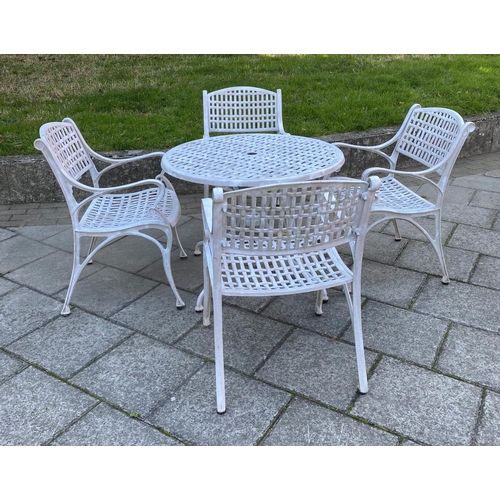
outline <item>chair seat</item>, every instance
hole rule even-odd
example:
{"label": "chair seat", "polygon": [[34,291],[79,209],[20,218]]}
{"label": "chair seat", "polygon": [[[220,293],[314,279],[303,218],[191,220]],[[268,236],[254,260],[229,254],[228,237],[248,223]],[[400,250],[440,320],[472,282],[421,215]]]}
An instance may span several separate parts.
{"label": "chair seat", "polygon": [[435,210],[436,205],[423,198],[394,178],[392,177],[381,178],[381,185],[371,211],[382,211],[398,213],[399,212],[413,212],[423,213]]}
{"label": "chair seat", "polygon": [[[158,198],[158,189],[154,188],[133,193],[104,195],[92,201],[80,221],[80,229],[98,232],[107,232],[114,229],[119,230],[142,224],[164,224],[163,220],[158,213],[152,210]],[[172,225],[176,224],[180,215],[180,206],[174,192],[167,188],[165,197],[157,206]]]}
{"label": "chair seat", "polygon": [[292,294],[343,285],[352,281],[353,276],[352,272],[344,263],[335,248],[298,254],[268,255],[255,255],[232,253],[223,253],[221,263],[222,295],[250,295],[257,294],[261,295]]}

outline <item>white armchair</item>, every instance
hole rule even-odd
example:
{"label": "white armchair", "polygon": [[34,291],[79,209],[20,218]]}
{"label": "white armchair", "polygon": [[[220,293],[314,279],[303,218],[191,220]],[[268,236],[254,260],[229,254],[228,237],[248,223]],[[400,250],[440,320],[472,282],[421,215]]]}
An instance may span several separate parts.
{"label": "white armchair", "polygon": [[[125,159],[115,159],[107,158],[93,151],[86,143],[76,125],[71,119],[66,118],[61,122],[45,123],[40,129],[40,138],[35,140],[34,146],[43,153],[53,172],[64,194],[69,210],[73,226],[74,244],[73,269],[61,315],[70,315],[69,303],[77,281],[85,266],[91,263],[94,255],[105,246],[126,235],[140,236],[154,243],[159,247],[163,260],[164,269],[176,299],[177,309],[185,306],[176,288],[171,270],[170,261],[173,233],[176,235],[180,248],[181,258],[187,257],[177,235],[176,225],[180,217],[180,205],[173,187],[166,177],[160,174],[154,179],[147,179],[124,185],[103,188],[99,187],[99,182],[103,174],[116,167],[138,160],[164,154],[157,152]],[[143,231],[151,228],[158,229],[166,234],[166,245]],[[92,238],[88,253],[82,262],[81,253],[81,239],[85,236]],[[98,172],[93,159],[105,162],[108,166]],[[86,194],[81,201],[76,201],[74,189]],[[82,177],[89,173],[91,182],[84,184]],[[99,237],[105,238],[96,246]]]}

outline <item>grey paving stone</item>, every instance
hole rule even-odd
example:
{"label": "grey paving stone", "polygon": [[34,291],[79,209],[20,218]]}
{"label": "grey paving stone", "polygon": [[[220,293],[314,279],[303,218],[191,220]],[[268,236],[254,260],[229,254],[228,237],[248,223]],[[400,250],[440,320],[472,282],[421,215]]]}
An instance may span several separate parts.
{"label": "grey paving stone", "polygon": [[500,446],[500,395],[487,390],[484,407],[484,412],[482,416],[478,430],[477,444],[481,446]]}
{"label": "grey paving stone", "polygon": [[111,317],[116,321],[166,342],[173,343],[203,319],[200,315],[194,311],[197,296],[186,292],[182,293],[182,297],[186,305],[184,309],[178,310],[173,299],[171,290],[164,285],[160,285]]}
{"label": "grey paving stone", "polygon": [[290,405],[261,444],[268,446],[392,446],[398,445],[398,437],[376,428],[364,424],[359,421],[297,397]]}
{"label": "grey paving stone", "polygon": [[393,264],[409,240],[403,239],[400,241],[395,241],[393,236],[386,234],[370,231],[367,236],[364,249],[364,258],[387,264]]}
{"label": "grey paving stone", "polygon": [[[388,305],[370,301],[362,309],[363,334],[365,347],[431,367],[440,344],[448,328],[449,322],[421,314],[405,310]],[[349,328],[343,339],[354,343],[353,328]]]}
{"label": "grey paving stone", "polygon": [[[428,241],[424,234],[412,224],[406,221],[398,220],[398,227],[402,238],[411,239],[415,239],[421,241]],[[455,223],[443,220],[442,219],[441,230],[441,240],[443,244],[446,242],[456,225]],[[416,221],[430,233],[428,234],[434,234],[434,219],[431,217],[421,217]],[[383,232],[385,234],[395,235],[393,223],[391,221],[386,227]]]}
{"label": "grey paving stone", "polygon": [[339,289],[328,289],[329,301],[323,304],[323,313],[320,317],[315,314],[315,310],[316,292],[276,297],[262,313],[262,315],[273,319],[309,330],[334,337],[338,336],[346,326],[350,320],[349,311],[346,298],[343,292],[336,291]]}
{"label": "grey paving stone", "polygon": [[481,328],[495,332],[499,332],[499,318],[498,305],[500,301],[500,292],[477,286],[453,281],[447,285],[443,285],[438,278],[431,278],[424,286],[421,293],[415,303],[413,309],[418,312],[429,314],[448,319],[470,326]]}
{"label": "grey paving stone", "polygon": [[470,203],[473,206],[487,208],[491,209],[500,210],[500,193],[495,193],[487,191],[475,191],[475,194]]}
{"label": "grey paving stone", "polygon": [[61,310],[62,304],[55,300],[28,289],[21,287],[3,296],[0,301],[0,324],[3,326],[0,329],[0,345],[5,346],[22,336],[34,330],[50,320],[58,316]]}
{"label": "grey paving stone", "polygon": [[224,446],[244,446],[255,445],[290,398],[289,394],[260,382],[229,370],[225,370],[226,400],[226,412],[221,415],[216,412],[214,364],[210,363],[206,365],[185,384],[175,391],[165,403],[147,419],[179,438],[195,445]]}
{"label": "grey paving stone", "polygon": [[0,241],[3,241],[10,238],[14,237],[16,234],[16,233],[10,230],[5,230],[7,229],[0,228]]}
{"label": "grey paving stone", "polygon": [[500,179],[489,176],[481,175],[470,175],[463,177],[459,177],[453,180],[452,183],[453,186],[458,186],[493,192],[500,193]]}
{"label": "grey paving stone", "polygon": [[[354,347],[319,335],[302,331],[295,331],[269,358],[261,369],[255,374],[258,378],[313,399],[342,410],[346,410],[356,393],[358,385],[357,367]],[[367,371],[374,362],[376,355],[365,350]]]}
{"label": "grey paving stone", "polygon": [[0,242],[0,273],[4,274],[20,267],[30,262],[54,252],[55,249],[43,244],[22,236],[16,236]]}
{"label": "grey paving stone", "polygon": [[479,253],[496,257],[500,257],[500,234],[496,231],[459,224],[448,244],[451,247],[456,247],[468,250],[479,252]]}
{"label": "grey paving stone", "polygon": [[[395,265],[421,272],[435,275],[442,277],[443,272],[436,253],[431,243],[411,240],[396,261]],[[464,281],[468,281],[470,275],[478,257],[478,253],[462,250],[458,248],[444,247],[444,253],[450,279]]]}
{"label": "grey paving stone", "polygon": [[18,288],[20,286],[0,276],[0,296],[1,296],[14,290]]}
{"label": "grey paving stone", "polygon": [[369,381],[370,387],[368,393],[357,399],[351,413],[423,444],[432,445],[446,445],[463,446],[471,444],[477,414],[481,397],[481,389],[457,380],[390,358],[382,358]]}
{"label": "grey paving stone", "polygon": [[[176,286],[179,289],[191,291],[197,290],[203,286],[203,256],[195,256],[190,252],[187,259],[180,259],[177,250],[172,256],[171,263],[171,267]],[[137,275],[169,285],[164,269],[163,260],[160,259],[152,264],[141,270]]]}
{"label": "grey paving stone", "polygon": [[103,403],[101,403],[50,444],[56,446],[173,446],[182,445],[180,442],[147,425],[116,410]]}
{"label": "grey paving stone", "polygon": [[[77,306],[100,315],[109,316],[115,313],[156,286],[157,283],[121,270],[105,267],[86,278],[78,281],[74,290],[72,298],[70,303]],[[165,296],[165,300],[176,300],[170,290],[169,296]],[[64,300],[67,290],[65,289],[57,296]]]}
{"label": "grey paving stone", "polygon": [[94,405],[97,401],[88,395],[30,366],[29,368],[0,385],[0,445],[23,446],[34,446],[44,444]]}
{"label": "grey paving stone", "polygon": [[[73,255],[66,252],[58,250],[36,261],[21,267],[9,274],[9,278],[19,283],[30,287],[51,295],[63,289],[68,286],[71,276],[73,261]],[[80,280],[104,268],[101,264],[94,262],[93,264],[87,265],[80,276]]]}
{"label": "grey paving stone", "polygon": [[443,204],[442,213],[442,220],[475,226],[489,229],[498,214],[498,210],[467,205],[466,207],[462,204],[448,202]]}
{"label": "grey paving stone", "polygon": [[454,375],[469,381],[485,385],[496,390],[500,390],[500,373],[498,369],[498,362],[500,358],[500,335],[454,324],[444,345],[436,367],[447,374]]}
{"label": "grey paving stone", "polygon": [[500,291],[500,258],[491,257],[482,255],[480,256],[473,274],[470,281],[471,283],[484,286],[490,288],[494,288]]}
{"label": "grey paving stone", "polygon": [[124,327],[120,327],[102,319],[79,310],[74,310],[70,316],[64,317],[60,316],[52,322],[9,345],[9,350],[38,365],[64,378],[69,377],[95,358],[103,353],[132,332]]}
{"label": "grey paving stone", "polygon": [[60,225],[52,224],[48,226],[23,226],[13,229],[16,233],[30,238],[38,241],[42,241],[55,235],[65,230],[67,230],[72,226],[64,225]]}
{"label": "grey paving stone", "polygon": [[[290,330],[291,326],[234,307],[226,306],[223,311],[224,358],[226,366],[235,368],[247,374],[251,374],[268,356],[272,350],[284,337]],[[180,340],[176,345],[180,348],[189,350],[201,356],[214,359],[213,321],[211,326],[205,327],[201,325],[189,332],[187,336]]]}
{"label": "grey paving stone", "polygon": [[159,249],[153,242],[149,241],[142,237],[131,236],[127,236],[101,249],[94,257],[94,261],[107,265],[121,269],[128,272],[135,273],[151,264],[161,258],[161,253]]}
{"label": "grey paving stone", "polygon": [[84,388],[127,411],[144,415],[170,394],[172,390],[192,375],[203,364],[202,360],[139,334],[136,334],[72,378],[72,382]]}
{"label": "grey paving stone", "polygon": [[28,366],[26,363],[5,353],[0,350],[0,384],[6,380],[13,375],[19,372],[24,368]]}
{"label": "grey paving stone", "polygon": [[[44,243],[53,247],[63,250],[72,254],[74,250],[73,230],[71,226],[67,226],[64,230],[57,233],[43,240]],[[84,237],[81,241],[81,248],[80,255],[85,257],[88,253],[88,250],[90,242],[90,237]],[[103,239],[99,238],[98,241],[99,242]]]}
{"label": "grey paving stone", "polygon": [[425,279],[425,275],[420,273],[404,269],[397,268],[376,262],[367,260],[363,262],[362,275],[362,296],[370,298],[401,307],[409,307],[417,291]]}

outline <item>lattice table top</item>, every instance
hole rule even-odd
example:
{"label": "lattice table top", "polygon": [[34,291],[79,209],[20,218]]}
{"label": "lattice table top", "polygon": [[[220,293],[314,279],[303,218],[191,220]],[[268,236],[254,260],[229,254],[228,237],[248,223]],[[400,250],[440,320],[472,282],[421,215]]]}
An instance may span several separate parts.
{"label": "lattice table top", "polygon": [[345,161],[344,156],[339,148],[322,140],[298,136],[279,134],[236,134],[206,138],[185,143],[171,149],[162,158],[162,169],[168,174],[180,179],[200,184],[206,184],[214,186],[249,187],[278,182],[293,182],[317,179],[339,170]]}

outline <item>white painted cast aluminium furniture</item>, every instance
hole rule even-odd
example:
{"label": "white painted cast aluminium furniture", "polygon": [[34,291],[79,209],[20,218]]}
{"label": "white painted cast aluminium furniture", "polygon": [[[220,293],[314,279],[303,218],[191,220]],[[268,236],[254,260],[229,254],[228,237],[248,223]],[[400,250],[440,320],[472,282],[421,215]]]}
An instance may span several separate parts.
{"label": "white painted cast aluminium furniture", "polygon": [[[181,214],[179,200],[170,182],[161,174],[154,179],[147,179],[125,185],[102,188],[98,186],[101,176],[113,168],[153,156],[164,156],[161,151],[125,159],[107,158],[90,149],[73,120],[66,118],[61,122],[53,122],[42,125],[40,129],[40,138],[35,140],[34,146],[43,153],[53,172],[64,194],[69,210],[72,222],[74,241],[73,267],[69,285],[61,313],[64,317],[70,313],[69,303],[75,286],[81,273],[87,264],[91,263],[94,255],[105,246],[126,235],[140,236],[156,244],[160,249],[167,278],[176,299],[176,305],[180,310],[185,305],[176,288],[171,270],[170,260],[173,232],[176,236],[180,247],[181,258],[187,257],[178,237],[176,226]],[[160,229],[166,236],[166,245],[142,231],[148,229]],[[82,237],[90,237],[91,242],[87,256],[81,259],[81,241]],[[98,172],[93,159],[101,160],[108,166]],[[86,194],[80,202],[75,197],[75,191]],[[87,176],[90,183],[84,183]],[[104,238],[99,244],[97,238]]]}
{"label": "white painted cast aluminium furniture", "polygon": [[[285,295],[317,291],[316,314],[322,314],[323,289],[342,286],[348,303],[354,335],[360,393],[366,393],[368,388],[361,323],[361,272],[364,242],[369,220],[371,206],[380,184],[379,178],[373,175],[366,182],[346,178],[264,186],[226,192],[219,188],[213,189],[213,198],[203,198],[202,203],[204,234],[203,264],[204,268],[204,292],[203,325],[210,325],[211,304],[213,300],[217,411],[222,414],[226,411],[223,348],[223,321],[222,296],[268,296]],[[348,242],[353,256],[352,271],[345,263],[336,248]]]}
{"label": "white painted cast aluminium furniture", "polygon": [[271,183],[294,182],[318,179],[338,171],[344,163],[344,156],[341,150],[330,143],[317,139],[286,134],[238,134],[210,137],[188,142],[175,147],[163,155],[161,165],[164,172],[177,178],[199,184],[223,187],[251,187]]}
{"label": "white painted cast aluminium furniture", "polygon": [[[442,281],[445,285],[450,282],[442,244],[441,223],[442,206],[446,188],[453,168],[464,143],[470,133],[475,130],[475,123],[467,122],[455,111],[439,107],[422,108],[419,104],[415,104],[410,109],[402,125],[393,138],[383,144],[372,146],[360,146],[343,143],[335,143],[340,147],[347,147],[375,153],[383,158],[388,163],[389,169],[375,166],[364,171],[361,178],[365,180],[372,175],[386,174],[381,180],[381,187],[372,208],[372,214],[379,217],[370,225],[369,229],[382,222],[389,220],[393,221],[396,241],[401,239],[396,219],[401,219],[411,223],[421,231],[429,241],[437,254],[443,272]],[[400,155],[410,158],[418,163],[417,171],[401,170],[397,168]],[[405,186],[405,180],[418,181],[429,189],[421,194]],[[434,218],[434,229],[432,235],[416,219],[422,219],[430,216]],[[393,151],[383,152],[388,146]]]}

